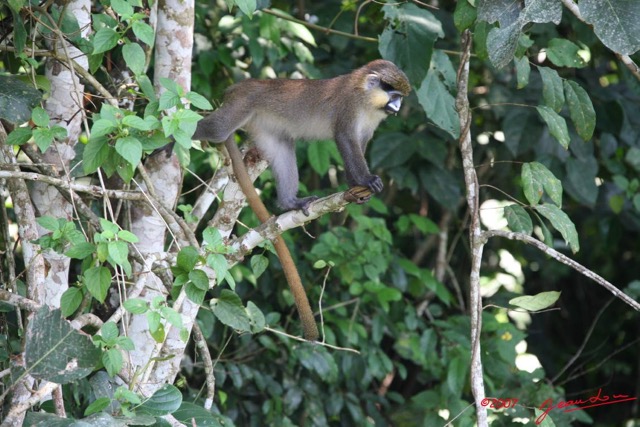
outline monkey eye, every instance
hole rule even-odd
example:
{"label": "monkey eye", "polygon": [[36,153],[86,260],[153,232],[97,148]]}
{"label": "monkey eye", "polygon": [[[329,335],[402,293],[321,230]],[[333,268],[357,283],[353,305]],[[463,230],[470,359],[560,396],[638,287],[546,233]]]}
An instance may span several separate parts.
{"label": "monkey eye", "polygon": [[393,86],[385,82],[381,81],[380,84],[381,89],[385,91],[386,92],[390,92],[394,90]]}

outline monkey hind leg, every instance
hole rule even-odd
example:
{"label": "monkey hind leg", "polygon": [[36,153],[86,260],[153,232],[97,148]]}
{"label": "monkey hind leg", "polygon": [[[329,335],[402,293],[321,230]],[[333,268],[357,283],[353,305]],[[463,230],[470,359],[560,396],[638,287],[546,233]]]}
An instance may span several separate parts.
{"label": "monkey hind leg", "polygon": [[249,120],[250,115],[241,108],[226,107],[226,104],[220,108],[202,119],[198,122],[197,127],[192,139],[199,140],[205,140],[220,143],[226,141],[235,131],[243,126]]}

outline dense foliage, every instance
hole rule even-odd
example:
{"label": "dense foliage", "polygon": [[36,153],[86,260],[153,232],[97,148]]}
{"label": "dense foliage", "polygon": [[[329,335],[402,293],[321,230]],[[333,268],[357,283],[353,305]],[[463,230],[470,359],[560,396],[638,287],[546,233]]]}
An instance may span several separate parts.
{"label": "dense foliage", "polygon": [[[90,221],[81,215],[39,218],[39,248],[73,258],[58,311],[37,311],[24,331],[16,305],[2,304],[0,363],[8,370],[12,358],[26,350],[28,367],[13,365],[14,373],[2,377],[7,391],[26,375],[62,384],[67,416],[93,423],[161,423],[167,413],[186,424],[240,426],[475,425],[470,379],[469,217],[458,139],[462,132],[455,101],[461,33],[469,28],[474,41],[469,80],[473,145],[483,226],[530,234],[602,276],[636,300],[640,296],[638,234],[640,230],[640,73],[623,64],[638,59],[640,6],[628,1],[610,0],[602,11],[597,0],[580,0],[578,16],[561,0],[487,0],[396,3],[339,1],[299,2],[196,1],[191,89],[163,78],[163,92],[152,84],[154,64],[144,60],[155,40],[143,5],[133,0],[113,0],[92,4],[92,37],[77,37],[78,23],[59,5],[47,2],[45,11],[21,1],[0,2],[0,27],[10,42],[0,40],[0,118],[9,132],[7,144],[44,151],[68,134],[40,105],[40,91],[48,98],[42,50],[51,28],[35,25],[45,15],[89,58],[87,73],[115,93],[123,73],[133,77],[115,105],[102,100],[90,82],[86,84],[88,127],[76,148],[74,177],[95,177],[99,169],[120,188],[135,181],[137,165],[173,136],[180,163],[187,168],[177,210],[187,222],[201,221],[195,233],[204,248],[185,245],[169,263],[174,287],[164,296],[151,299],[131,298],[123,306],[127,313],[147,316],[149,332],[158,343],[166,339],[172,326],[186,342],[188,331],[179,312],[180,291],[198,304],[197,322],[214,361],[215,397],[211,411],[203,410],[207,374],[195,342],[187,346],[178,379],[147,396],[134,393],[136,377],[125,388],[112,379],[127,366],[126,357],[138,344],[114,321],[78,334],[64,319],[92,312],[106,322],[125,298],[116,274],[128,288],[134,280],[136,236],[127,230],[127,214],[109,218],[100,198],[90,202],[100,221],[91,235],[81,233]],[[200,113],[213,108],[231,83],[249,77],[325,78],[345,73],[381,56],[395,62],[407,73],[414,88],[398,116],[383,121],[368,148],[369,166],[385,180],[385,190],[365,205],[354,205],[282,234],[291,249],[313,306],[321,313],[323,338],[331,347],[295,340],[281,332],[299,335],[298,319],[280,265],[269,243],[264,243],[231,268],[229,243],[207,224],[219,206],[214,205],[204,218],[189,217],[206,181],[222,166],[217,147],[192,148],[190,140]],[[481,343],[486,397],[509,400],[506,408],[488,408],[492,425],[532,424],[546,403],[617,394],[639,396],[637,313],[588,278],[520,241],[492,238],[484,248],[481,281],[483,304]],[[339,153],[331,140],[297,145],[302,193],[325,196],[345,189]],[[640,418],[632,401],[569,412],[553,408],[545,419],[546,425],[619,425]],[[3,226],[2,284],[27,298],[20,257],[13,228]],[[54,346],[79,349],[80,367],[55,370],[57,361],[41,364]],[[255,181],[268,208],[277,213],[272,175],[268,170]],[[53,405],[48,401],[39,407],[50,414],[29,412],[27,422],[53,422]],[[237,235],[259,223],[247,208],[240,214]],[[4,223],[16,224],[19,213],[6,201]],[[539,295],[538,308],[513,297]],[[610,25],[612,15],[622,17],[617,26]],[[207,266],[219,280],[214,287]]]}

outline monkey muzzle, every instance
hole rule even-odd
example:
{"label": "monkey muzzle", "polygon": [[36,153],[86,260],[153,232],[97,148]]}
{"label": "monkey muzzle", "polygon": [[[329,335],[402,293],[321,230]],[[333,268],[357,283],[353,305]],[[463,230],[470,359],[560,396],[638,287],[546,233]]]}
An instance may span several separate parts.
{"label": "monkey muzzle", "polygon": [[396,115],[399,111],[401,107],[402,101],[402,97],[397,93],[392,93],[394,92],[390,93],[390,98],[389,102],[385,105],[384,109],[387,114],[390,115]]}

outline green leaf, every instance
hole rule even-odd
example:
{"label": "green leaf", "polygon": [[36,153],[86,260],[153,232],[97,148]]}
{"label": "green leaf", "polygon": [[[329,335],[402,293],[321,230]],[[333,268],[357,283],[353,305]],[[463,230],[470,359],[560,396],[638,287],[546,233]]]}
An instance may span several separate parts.
{"label": "green leaf", "polygon": [[430,12],[411,3],[386,4],[382,9],[388,23],[379,39],[379,50],[383,58],[390,60],[403,70],[414,85],[424,80],[426,74],[425,64],[430,64],[435,40],[445,37],[441,22]]}
{"label": "green leaf", "polygon": [[114,322],[110,321],[104,324],[101,328],[100,333],[103,340],[108,345],[114,345],[117,337],[119,336],[119,333],[117,325]]}
{"label": "green leaf", "polygon": [[50,129],[46,128],[37,128],[32,131],[33,138],[36,144],[42,153],[46,151],[53,142],[54,137]]}
{"label": "green leaf", "polygon": [[202,110],[211,110],[214,108],[209,101],[203,96],[195,92],[188,92],[186,95],[186,99],[194,106]]}
{"label": "green leaf", "polygon": [[[93,370],[100,357],[100,351],[88,336],[73,329],[68,321],[62,319],[60,310],[51,310],[45,306],[36,312],[34,316],[29,321],[25,337],[25,366],[31,376],[37,379],[50,381],[62,384],[66,384],[88,376]],[[73,363],[70,363],[69,355],[73,355]]]}
{"label": "green leaf", "polygon": [[537,111],[548,126],[551,133],[565,149],[568,149],[570,139],[565,119],[555,112],[552,108],[545,105],[536,106]]}
{"label": "green leaf", "polygon": [[[441,129],[446,132],[454,138],[458,138],[460,131],[460,121],[458,113],[455,106],[455,98],[449,90],[455,86],[455,71],[449,58],[441,51],[437,51],[433,54],[431,64],[426,77],[417,91],[418,101],[422,106],[428,118],[436,124]],[[407,140],[407,137],[400,140]]]}
{"label": "green leaf", "polygon": [[127,137],[118,138],[116,142],[115,148],[116,152],[122,156],[129,164],[135,167],[139,164],[142,156],[142,145],[139,140],[135,138],[130,136],[125,136]]}
{"label": "green leaf", "polygon": [[113,262],[118,265],[123,266],[128,262],[128,244],[124,241],[119,240],[117,241],[112,241],[108,243],[108,253]]}
{"label": "green leaf", "polygon": [[[180,104],[180,96],[174,92],[168,91],[164,91],[160,97],[159,102],[159,110],[165,110],[170,109]],[[165,117],[162,121],[164,126],[166,122],[177,128],[177,123],[172,123],[169,118]],[[165,127],[165,135],[171,134],[176,129],[170,128]]]}
{"label": "green leaf", "polygon": [[112,7],[114,11],[124,19],[126,19],[132,16],[134,12],[133,7],[125,0],[111,0],[110,2]]}
{"label": "green leaf", "polygon": [[123,302],[123,307],[129,312],[133,314],[143,314],[147,312],[148,308],[148,302],[140,298],[133,298],[127,300]]}
{"label": "green leaf", "polygon": [[533,232],[533,225],[531,219],[529,215],[524,208],[517,204],[513,204],[505,207],[504,212],[505,217],[508,223],[509,229],[515,232],[523,233],[529,235]]}
{"label": "green leaf", "polygon": [[526,295],[514,298],[509,301],[509,304],[522,308],[529,311],[537,311],[545,309],[553,305],[559,298],[562,292],[554,291],[549,291],[547,292],[543,292],[532,296]]}
{"label": "green leaf", "polygon": [[615,52],[625,55],[631,55],[640,49],[640,35],[638,29],[638,24],[640,21],[640,2],[632,0],[611,0],[607,1],[597,0],[580,0],[579,7],[584,19],[593,25],[594,32],[607,47]]}
{"label": "green leaf", "polygon": [[578,56],[579,47],[571,41],[564,39],[556,39],[558,38],[550,40],[547,50],[547,58],[555,65],[561,67],[581,68],[587,65],[579,54]]}
{"label": "green leaf", "polygon": [[251,332],[254,334],[258,333],[264,330],[266,323],[265,317],[261,310],[252,302],[248,301],[246,310],[251,324]]}
{"label": "green leaf", "polygon": [[108,374],[113,378],[122,368],[123,364],[123,360],[122,355],[119,350],[115,348],[111,348],[102,354],[101,360]]}
{"label": "green leaf", "polygon": [[527,86],[529,82],[530,72],[531,67],[530,66],[529,59],[525,56],[519,58],[513,58],[516,66],[517,86],[518,89],[521,89]]}
{"label": "green leaf", "polygon": [[164,306],[160,308],[160,312],[163,318],[164,318],[173,326],[177,328],[182,328],[183,324],[181,315],[175,310],[170,307]]}
{"label": "green leaf", "polygon": [[382,167],[387,169],[403,165],[415,154],[416,144],[412,143],[411,139],[408,135],[398,132],[388,132],[382,134],[373,141],[371,151],[371,169]]}
{"label": "green leaf", "polygon": [[103,27],[95,33],[93,40],[93,44],[94,48],[92,54],[94,55],[111,50],[115,47],[120,39],[120,35],[116,31],[111,28],[107,27]]}
{"label": "green leaf", "polygon": [[250,319],[245,309],[239,296],[234,292],[227,289],[223,289],[219,298],[212,298],[210,303],[213,313],[220,322],[236,330],[243,332],[251,332],[251,324]]}
{"label": "green leaf", "polygon": [[203,303],[205,297],[206,291],[197,288],[193,283],[189,282],[185,286],[185,293],[190,300],[195,303],[199,305]]}
{"label": "green leaf", "polygon": [[83,169],[86,174],[89,174],[94,172],[105,163],[109,156],[110,148],[106,138],[94,138],[92,137],[84,148],[83,157]]}
{"label": "green leaf", "polygon": [[27,142],[31,139],[32,135],[32,129],[28,127],[18,127],[13,130],[8,136],[7,141],[7,145],[21,145]]}
{"label": "green leaf", "polygon": [[36,218],[36,222],[42,227],[46,229],[51,231],[55,231],[59,229],[60,225],[57,219],[53,217],[49,216],[44,216]]}
{"label": "green leaf", "polygon": [[567,189],[576,200],[590,207],[595,207],[596,202],[598,195],[598,187],[596,184],[596,179],[598,171],[598,161],[593,157],[577,158],[569,157],[565,164],[567,173],[565,179],[567,181]]}
{"label": "green leaf", "polygon": [[198,250],[191,246],[186,246],[179,251],[176,262],[177,266],[185,272],[189,272],[194,269],[196,265],[199,260],[199,254]]}
{"label": "green leaf", "polygon": [[447,372],[447,384],[449,389],[455,396],[460,394],[465,383],[469,366],[468,357],[454,356],[449,362]]}
{"label": "green leaf", "polygon": [[117,234],[118,238],[125,241],[125,242],[132,243],[137,243],[139,240],[136,235],[131,232],[127,230],[119,230]]}
{"label": "green leaf", "polygon": [[155,417],[159,417],[173,413],[182,405],[182,394],[178,388],[170,384],[165,384],[152,395],[152,396],[137,407],[137,411],[141,413],[150,415]]}
{"label": "green leaf", "polygon": [[563,191],[561,181],[555,177],[555,175],[539,162],[532,162],[523,164],[521,175],[525,195],[530,204],[534,206],[539,202],[544,190],[554,203],[559,206],[562,206],[562,193]]}
{"label": "green leaf", "polygon": [[100,266],[90,268],[83,274],[84,278],[84,282],[88,290],[94,298],[96,298],[100,303],[104,303],[109,289],[111,285],[111,274],[108,268]]}
{"label": "green leaf", "polygon": [[487,49],[491,63],[498,69],[502,68],[508,64],[514,57],[523,25],[521,21],[517,20],[515,22],[503,27],[495,27],[490,30],[487,37]]}
{"label": "green leaf", "polygon": [[83,294],[81,289],[76,287],[70,287],[62,294],[60,304],[61,311],[63,317],[67,317],[73,314],[77,310],[81,303],[83,299]]}
{"label": "green leaf", "polygon": [[545,67],[538,67],[543,83],[543,98],[546,105],[552,108],[555,112],[560,112],[564,104],[565,100],[563,89],[563,81],[555,70]]}
{"label": "green leaf", "polygon": [[190,281],[198,288],[206,292],[209,288],[209,281],[208,277],[205,272],[199,269],[196,269],[189,272],[188,276]]}
{"label": "green leaf", "polygon": [[264,272],[268,266],[269,262],[268,258],[262,255],[255,255],[251,257],[250,264],[251,268],[257,280]]}
{"label": "green leaf", "polygon": [[144,73],[145,63],[145,54],[142,48],[139,44],[135,43],[127,43],[122,48],[122,54],[125,62],[132,72],[137,75]]}
{"label": "green leaf", "polygon": [[566,214],[555,205],[547,204],[543,204],[533,207],[536,211],[549,220],[553,227],[560,232],[566,242],[570,247],[573,253],[579,252],[579,241],[577,232],[575,226]]}
{"label": "green leaf", "polygon": [[331,146],[325,141],[316,141],[318,142],[311,143],[307,145],[307,156],[309,163],[316,173],[320,175],[325,175],[329,170],[331,163]]}
{"label": "green leaf", "polygon": [[576,131],[581,138],[586,141],[590,140],[595,129],[596,119],[596,114],[589,96],[585,90],[577,83],[573,81],[564,80],[564,89],[570,116],[574,124]]}
{"label": "green leaf", "polygon": [[241,11],[244,14],[249,17],[252,17],[253,14],[256,10],[257,5],[256,4],[256,0],[234,0],[234,2],[238,7]]}
{"label": "green leaf", "polygon": [[42,108],[38,106],[32,112],[31,118],[35,125],[41,127],[48,127],[50,120],[48,113]]}
{"label": "green leaf", "polygon": [[86,417],[92,414],[101,412],[107,408],[111,403],[111,399],[108,397],[100,397],[91,403],[85,410],[84,415]]}
{"label": "green leaf", "polygon": [[[4,119],[12,123],[18,124],[28,121],[32,114],[32,110],[40,101],[42,97],[42,93],[35,88],[21,79],[15,76],[0,75],[0,86],[2,89],[0,92],[0,118]],[[23,22],[21,18],[12,22]]]}
{"label": "green leaf", "polygon": [[154,31],[152,27],[146,23],[141,21],[135,21],[132,25],[132,30],[136,37],[149,46],[154,46],[155,35]]}
{"label": "green leaf", "polygon": [[77,259],[83,259],[87,257],[92,255],[96,250],[96,245],[88,242],[83,242],[76,244],[69,248],[64,254],[70,258]]}
{"label": "green leaf", "polygon": [[457,2],[453,17],[454,19],[454,23],[459,32],[461,32],[471,27],[474,23],[477,17],[476,8],[471,5],[468,0],[462,0]]}

